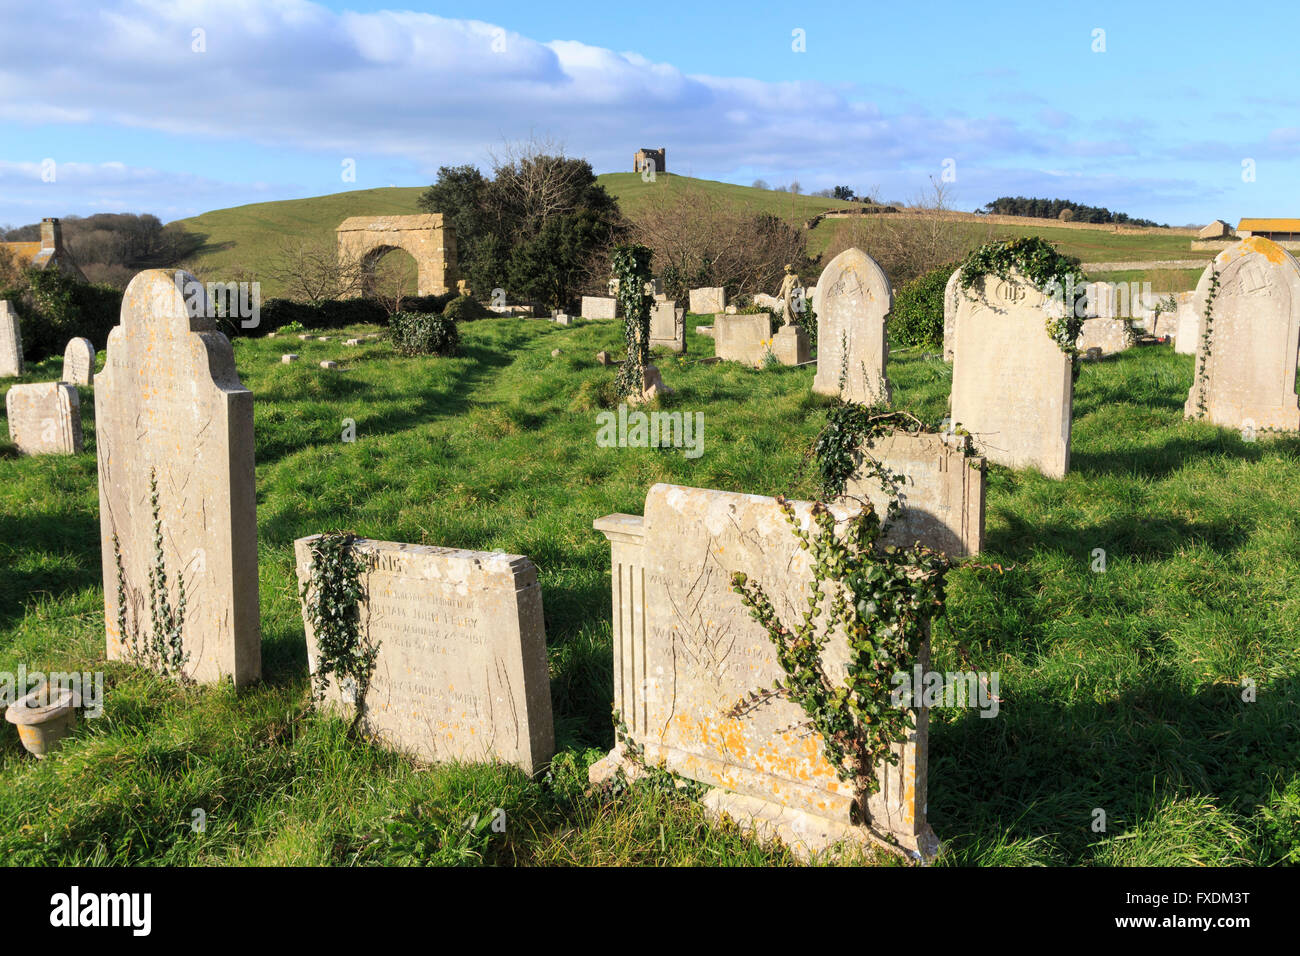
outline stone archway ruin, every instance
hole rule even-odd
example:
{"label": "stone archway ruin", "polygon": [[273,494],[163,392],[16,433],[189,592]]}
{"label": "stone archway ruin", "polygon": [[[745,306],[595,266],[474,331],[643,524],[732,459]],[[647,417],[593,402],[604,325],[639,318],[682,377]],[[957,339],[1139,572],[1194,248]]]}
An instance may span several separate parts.
{"label": "stone archway ruin", "polygon": [[417,295],[439,295],[451,290],[456,284],[456,249],[454,229],[445,223],[441,213],[406,216],[350,217],[337,228],[339,261],[352,258],[360,263],[367,276],[372,275],[377,262],[392,249],[402,249],[414,258],[418,269]]}

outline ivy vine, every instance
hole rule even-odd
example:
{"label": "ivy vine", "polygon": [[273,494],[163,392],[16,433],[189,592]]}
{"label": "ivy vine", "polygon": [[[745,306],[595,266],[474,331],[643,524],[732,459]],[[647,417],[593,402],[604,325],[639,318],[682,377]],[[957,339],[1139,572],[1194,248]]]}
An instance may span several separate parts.
{"label": "ivy vine", "polygon": [[627,358],[618,372],[617,385],[619,397],[641,394],[645,390],[644,374],[649,358],[649,331],[652,296],[646,294],[645,285],[651,278],[652,250],[642,245],[620,245],[614,249],[611,259],[611,271],[618,283],[617,298],[624,315]]}
{"label": "ivy vine", "polygon": [[[948,562],[944,557],[919,546],[907,549],[879,547],[882,523],[869,502],[848,519],[843,534],[837,533],[837,520],[821,502],[812,505],[812,528],[803,529],[792,505],[782,496],[778,503],[802,549],[811,553],[812,576],[808,589],[808,608],[793,627],[780,619],[762,584],[737,571],[732,577],[733,590],[768,633],[784,675],[770,687],[750,693],[727,712],[736,719],[777,698],[797,703],[821,738],[824,755],[841,780],[851,783],[858,798],[878,791],[877,766],[898,763],[892,746],[905,741],[915,723],[909,710],[892,704],[893,675],[913,667],[934,617],[943,613]],[[823,654],[837,631],[847,640],[848,660],[830,675]]]}
{"label": "ivy vine", "polygon": [[349,532],[337,531],[319,535],[310,545],[311,561],[308,579],[300,584],[300,595],[316,640],[317,660],[313,680],[313,692],[316,700],[324,700],[331,673],[336,676],[340,687],[351,692],[356,711],[354,726],[362,714],[379,646],[371,643],[361,628],[359,604],[366,598],[364,578],[367,568],[364,560],[353,547],[357,537]]}
{"label": "ivy vine", "polygon": [[1208,386],[1208,364],[1212,351],[1213,306],[1220,287],[1220,274],[1217,266],[1212,268],[1206,303],[1203,315],[1203,328],[1198,350],[1196,366],[1197,408],[1197,418],[1204,418],[1207,413],[1206,391]]}
{"label": "ivy vine", "polygon": [[1013,271],[1018,271],[1046,296],[1055,297],[1060,294],[1064,307],[1062,316],[1048,316],[1046,329],[1060,349],[1072,358],[1076,375],[1078,370],[1078,352],[1076,344],[1083,322],[1077,302],[1086,294],[1086,278],[1080,270],[1080,260],[1060,254],[1051,243],[1036,235],[987,243],[969,253],[960,266],[959,286],[970,298],[970,290],[985,276],[991,274],[1005,280],[1011,280]]}

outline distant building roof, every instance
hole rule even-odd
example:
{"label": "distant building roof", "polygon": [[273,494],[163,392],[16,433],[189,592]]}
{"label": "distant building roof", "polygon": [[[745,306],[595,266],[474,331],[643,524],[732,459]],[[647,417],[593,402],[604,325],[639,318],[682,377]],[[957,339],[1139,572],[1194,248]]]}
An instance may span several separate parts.
{"label": "distant building roof", "polygon": [[1237,229],[1253,232],[1284,232],[1289,233],[1300,232],[1300,218],[1242,218]]}

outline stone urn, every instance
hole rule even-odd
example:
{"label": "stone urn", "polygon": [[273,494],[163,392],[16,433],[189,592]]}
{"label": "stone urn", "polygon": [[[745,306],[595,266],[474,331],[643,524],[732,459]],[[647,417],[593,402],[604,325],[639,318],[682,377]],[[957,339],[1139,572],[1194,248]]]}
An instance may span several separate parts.
{"label": "stone urn", "polygon": [[76,710],[80,705],[79,695],[70,688],[51,688],[47,682],[18,700],[6,709],[5,719],[17,726],[20,740],[27,751],[41,760],[59,746],[63,739],[71,733],[76,724]]}

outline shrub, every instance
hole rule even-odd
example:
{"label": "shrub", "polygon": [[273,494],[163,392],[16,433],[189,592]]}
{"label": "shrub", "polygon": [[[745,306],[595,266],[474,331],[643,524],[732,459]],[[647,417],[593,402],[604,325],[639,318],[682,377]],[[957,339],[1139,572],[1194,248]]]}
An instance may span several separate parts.
{"label": "shrub", "polygon": [[387,313],[381,305],[373,300],[362,298],[324,301],[317,306],[281,298],[273,298],[261,304],[259,324],[255,328],[242,330],[238,323],[223,324],[223,329],[228,335],[241,333],[261,335],[272,331],[296,329],[335,329],[361,324],[384,325],[388,319]]}
{"label": "shrub", "polygon": [[441,315],[425,313],[401,312],[393,315],[390,320],[390,334],[396,351],[403,355],[455,355],[459,345],[459,334],[454,320],[445,314]]}
{"label": "shrub", "polygon": [[472,297],[467,295],[460,295],[451,300],[443,309],[443,316],[452,321],[466,321],[481,318],[489,314],[488,310]]}
{"label": "shrub", "polygon": [[14,303],[20,315],[24,354],[28,361],[39,361],[52,355],[61,354],[70,338],[81,337],[89,339],[99,351],[105,348],[109,332],[119,322],[123,292],[108,285],[89,285],[56,269],[40,270],[33,269],[26,272],[27,288],[20,301]]}
{"label": "shrub", "polygon": [[364,324],[383,325],[388,319],[388,314],[381,304],[372,299],[362,298],[331,300],[324,301],[319,305],[320,318],[314,327],[332,329]]}
{"label": "shrub", "polygon": [[895,295],[892,313],[889,322],[889,337],[892,344],[908,346],[943,346],[944,294],[946,285],[954,270],[955,265],[944,265],[923,274],[901,286]]}
{"label": "shrub", "polygon": [[402,299],[403,311],[425,313],[443,313],[448,304],[460,296],[457,291],[452,290],[439,295],[417,296],[409,296]]}

